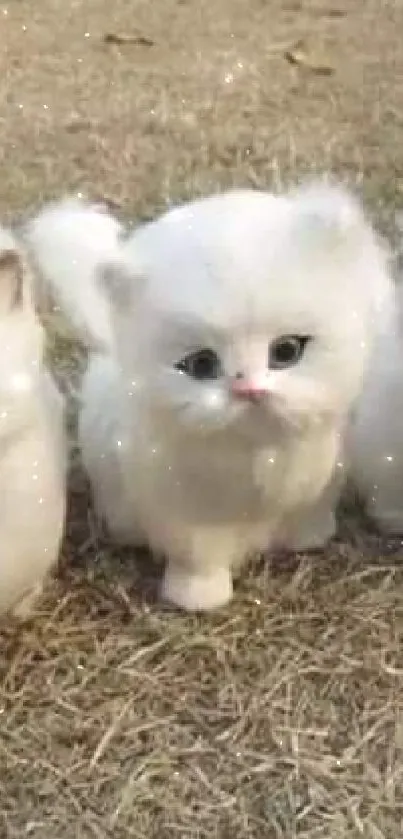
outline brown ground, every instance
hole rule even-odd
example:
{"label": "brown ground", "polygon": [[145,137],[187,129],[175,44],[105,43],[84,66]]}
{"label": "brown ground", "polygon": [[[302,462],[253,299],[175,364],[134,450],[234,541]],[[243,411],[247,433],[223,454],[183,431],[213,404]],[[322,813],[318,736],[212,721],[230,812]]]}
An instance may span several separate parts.
{"label": "brown ground", "polygon": [[[230,607],[210,617],[188,617],[163,608],[143,596],[131,556],[111,562],[112,552],[100,539],[85,509],[84,487],[75,483],[64,567],[26,628],[3,627],[0,657],[0,837],[7,839],[248,839],[401,839],[403,832],[403,554],[345,525],[345,539],[324,556],[263,564],[247,573]],[[400,0],[221,0],[130,0],[5,0],[0,10],[0,67],[1,173],[0,212],[11,218],[43,198],[74,189],[112,199],[128,217],[147,217],[171,200],[233,183],[265,185],[310,169],[330,169],[362,181],[372,207],[398,207],[403,184],[403,6]],[[107,33],[150,39],[145,43],[104,44]],[[306,60],[292,65],[284,56],[302,38]]]}

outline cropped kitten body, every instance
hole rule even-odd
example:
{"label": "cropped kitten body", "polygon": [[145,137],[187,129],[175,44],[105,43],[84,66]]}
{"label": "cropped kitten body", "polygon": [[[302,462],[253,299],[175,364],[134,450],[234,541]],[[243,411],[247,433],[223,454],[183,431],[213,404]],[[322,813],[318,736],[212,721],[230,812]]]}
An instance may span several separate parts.
{"label": "cropped kitten body", "polygon": [[[86,248],[82,231],[95,229],[94,216],[101,210],[69,202],[47,208],[32,222],[28,238],[35,257],[59,299],[63,299],[64,270],[73,253],[71,238],[66,248],[63,236],[66,214],[81,232],[69,284],[87,333],[93,332],[108,350],[93,353],[81,390],[80,440],[97,507],[117,540],[138,544],[147,542],[154,551],[168,557],[162,592],[166,598],[188,609],[209,609],[226,603],[232,595],[232,577],[247,555],[280,545],[296,549],[321,546],[334,532],[333,512],[344,431],[352,404],[359,394],[370,346],[389,305],[390,285],[386,257],[357,203],[340,189],[315,183],[281,196],[246,190],[214,196],[176,209],[111,244],[110,253],[94,259],[91,286],[110,307],[108,333],[82,300],[80,267],[97,248]],[[47,262],[49,229],[63,269]]]}
{"label": "cropped kitten body", "polygon": [[362,393],[348,439],[348,453],[350,464],[350,477],[365,504],[367,514],[374,522],[380,531],[390,535],[403,533],[403,337],[403,297],[401,287],[398,286],[395,318],[388,328],[379,336]]}
{"label": "cropped kitten body", "polygon": [[63,530],[65,507],[65,448],[63,407],[60,394],[43,367],[43,335],[31,299],[31,276],[23,261],[19,247],[10,232],[0,227],[0,495],[0,613],[11,611],[22,618],[26,615],[49,570],[56,563]]}

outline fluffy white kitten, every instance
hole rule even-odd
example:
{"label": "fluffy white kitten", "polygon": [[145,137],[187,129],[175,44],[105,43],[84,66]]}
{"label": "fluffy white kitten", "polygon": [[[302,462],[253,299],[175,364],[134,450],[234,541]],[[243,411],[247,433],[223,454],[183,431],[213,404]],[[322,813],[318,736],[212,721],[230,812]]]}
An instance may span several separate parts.
{"label": "fluffy white kitten", "polygon": [[65,507],[65,464],[63,407],[61,397],[42,366],[43,333],[36,316],[31,297],[32,278],[24,262],[18,245],[10,232],[0,226],[0,491],[1,495],[0,518],[0,613],[12,611],[21,618],[27,614],[35,596],[40,590],[47,572],[56,561],[63,530]]}
{"label": "fluffy white kitten", "polygon": [[347,447],[351,480],[359,492],[365,504],[368,515],[374,520],[380,531],[389,534],[403,534],[403,377],[402,373],[403,353],[403,297],[401,285],[397,287],[395,316],[389,327],[379,335],[365,381],[365,385],[357,405],[354,421],[349,432]]}
{"label": "fluffy white kitten", "polygon": [[[232,593],[232,575],[247,555],[280,544],[299,549],[320,545],[334,533],[333,503],[338,484],[333,484],[341,449],[341,439],[352,404],[359,393],[371,344],[388,307],[391,289],[386,256],[358,203],[343,189],[315,182],[280,196],[247,190],[217,195],[172,210],[120,240],[115,221],[98,208],[71,201],[48,207],[33,221],[27,238],[58,300],[67,304],[73,321],[110,350],[93,354],[82,387],[81,446],[98,508],[116,539],[132,543],[146,543],[168,557],[162,595],[187,609],[209,609],[228,602]],[[95,230],[110,223],[110,236],[106,250]],[[105,301],[111,310],[106,329]]]}

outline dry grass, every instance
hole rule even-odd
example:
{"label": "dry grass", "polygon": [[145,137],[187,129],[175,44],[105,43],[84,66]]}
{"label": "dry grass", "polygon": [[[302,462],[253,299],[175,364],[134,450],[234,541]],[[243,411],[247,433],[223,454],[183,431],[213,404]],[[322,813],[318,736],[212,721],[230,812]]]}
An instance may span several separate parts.
{"label": "dry grass", "polygon": [[[62,567],[32,621],[22,628],[3,625],[0,662],[0,836],[9,839],[215,839],[400,839],[403,833],[403,571],[401,545],[381,545],[374,536],[359,534],[353,521],[344,525],[342,539],[324,556],[263,563],[247,572],[230,608],[204,618],[180,615],[152,601],[153,579],[140,581],[139,559],[115,554],[95,530],[82,478],[78,474],[72,482],[69,529]],[[399,0],[287,0],[224,0],[221,4],[198,0],[90,0],[5,1],[0,13],[1,212],[11,218],[43,198],[73,189],[110,198],[131,218],[147,217],[170,201],[233,183],[267,185],[309,169],[330,169],[361,180],[373,208],[389,211],[399,204],[403,169],[403,8]],[[335,71],[325,76],[304,65],[290,65],[283,53],[302,37],[310,59]],[[104,44],[102,37],[109,32],[147,37],[153,44]],[[58,365],[64,377],[70,368],[65,352]]]}

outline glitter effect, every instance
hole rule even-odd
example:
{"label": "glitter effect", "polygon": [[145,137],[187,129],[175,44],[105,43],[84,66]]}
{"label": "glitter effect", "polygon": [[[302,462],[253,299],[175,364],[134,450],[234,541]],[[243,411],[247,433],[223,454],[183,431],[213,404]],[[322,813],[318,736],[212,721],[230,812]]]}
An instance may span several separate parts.
{"label": "glitter effect", "polygon": [[244,71],[244,62],[238,59],[234,64],[232,69],[226,71],[223,78],[224,84],[228,85],[232,84],[236,81],[236,77],[240,75],[240,71]]}

